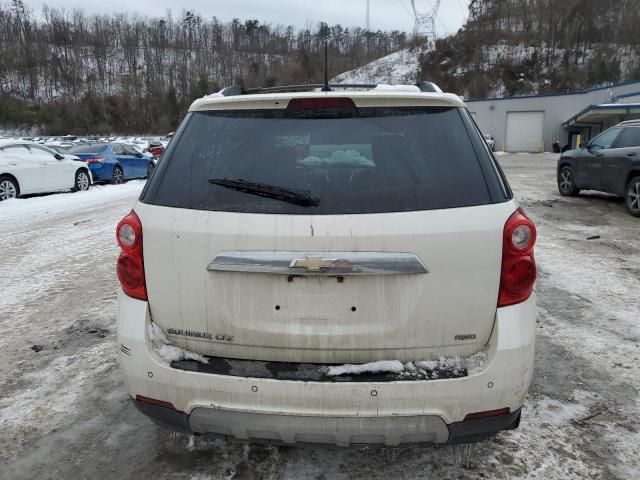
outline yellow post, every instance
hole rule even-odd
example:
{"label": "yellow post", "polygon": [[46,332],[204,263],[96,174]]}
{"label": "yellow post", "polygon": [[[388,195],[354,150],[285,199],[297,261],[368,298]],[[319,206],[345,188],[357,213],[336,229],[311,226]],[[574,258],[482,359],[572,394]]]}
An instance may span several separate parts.
{"label": "yellow post", "polygon": [[576,138],[576,148],[580,148],[581,140],[581,134],[577,134],[575,138]]}

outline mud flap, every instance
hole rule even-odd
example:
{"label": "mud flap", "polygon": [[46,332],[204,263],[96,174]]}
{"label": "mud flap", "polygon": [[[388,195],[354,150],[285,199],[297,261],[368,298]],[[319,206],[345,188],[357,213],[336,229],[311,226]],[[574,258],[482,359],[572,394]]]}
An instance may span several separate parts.
{"label": "mud flap", "polygon": [[512,430],[518,428],[521,417],[521,408],[515,411],[505,415],[468,420],[453,423],[448,425],[449,435],[448,444],[455,444],[468,443],[480,441],[487,439],[504,430]]}
{"label": "mud flap", "polygon": [[160,406],[147,403],[133,399],[131,399],[137,409],[142,413],[151,419],[154,423],[163,428],[171,431],[185,433],[192,433],[188,420],[188,416],[186,413]]}

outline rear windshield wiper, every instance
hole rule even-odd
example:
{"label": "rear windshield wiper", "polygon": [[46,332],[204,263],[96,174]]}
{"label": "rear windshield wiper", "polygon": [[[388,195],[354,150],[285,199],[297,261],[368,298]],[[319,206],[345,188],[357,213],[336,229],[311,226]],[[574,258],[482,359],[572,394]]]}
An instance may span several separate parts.
{"label": "rear windshield wiper", "polygon": [[244,193],[270,198],[305,207],[318,206],[320,203],[320,198],[312,192],[286,188],[274,185],[247,181],[242,179],[210,178],[208,182],[230,189],[240,191]]}

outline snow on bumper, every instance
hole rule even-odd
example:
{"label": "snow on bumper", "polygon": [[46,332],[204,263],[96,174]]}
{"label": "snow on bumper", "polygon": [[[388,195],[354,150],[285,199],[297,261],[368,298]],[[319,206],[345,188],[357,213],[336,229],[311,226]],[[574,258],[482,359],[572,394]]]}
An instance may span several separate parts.
{"label": "snow on bumper", "polygon": [[[138,395],[169,402],[179,411],[186,430],[232,436],[242,439],[266,439],[289,443],[306,442],[335,443],[341,445],[364,443],[395,445],[402,443],[427,442],[441,443],[449,441],[453,425],[458,425],[471,413],[509,408],[512,413],[509,421],[513,424],[526,397],[533,370],[536,314],[535,295],[522,304],[498,309],[488,351],[489,359],[483,371],[462,378],[419,381],[399,381],[375,383],[325,382],[306,382],[238,377],[173,369],[154,352],[145,332],[151,320],[147,303],[129,298],[121,293],[118,304],[118,339],[120,346],[120,360],[129,394],[134,400]],[[158,416],[139,405],[151,418]],[[503,424],[494,430],[508,427]]]}

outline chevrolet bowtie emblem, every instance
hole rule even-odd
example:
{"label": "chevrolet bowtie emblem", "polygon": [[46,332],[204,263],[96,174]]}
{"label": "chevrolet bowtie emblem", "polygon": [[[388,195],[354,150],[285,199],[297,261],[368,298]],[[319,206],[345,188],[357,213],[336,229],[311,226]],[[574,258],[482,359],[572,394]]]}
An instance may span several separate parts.
{"label": "chevrolet bowtie emblem", "polygon": [[325,269],[336,268],[338,260],[336,259],[325,259],[321,256],[305,256],[305,259],[293,259],[290,264],[290,268],[302,268],[308,271],[313,272],[319,272]]}

